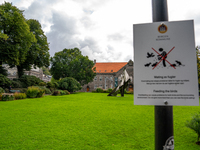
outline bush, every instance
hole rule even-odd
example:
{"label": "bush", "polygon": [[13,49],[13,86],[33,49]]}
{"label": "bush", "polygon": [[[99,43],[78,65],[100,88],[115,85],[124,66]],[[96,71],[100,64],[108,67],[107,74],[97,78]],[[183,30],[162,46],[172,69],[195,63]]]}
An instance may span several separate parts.
{"label": "bush", "polygon": [[32,87],[37,87],[37,88],[45,91],[45,94],[51,94],[53,92],[49,91],[51,90],[43,86],[34,86]]}
{"label": "bush", "polygon": [[71,93],[66,90],[63,90],[66,94],[67,95],[68,95],[70,94]]}
{"label": "bush", "polygon": [[13,80],[11,84],[12,86],[12,88],[22,88],[23,86],[23,84],[18,80]]}
{"label": "bush", "polygon": [[45,90],[45,94],[51,94],[52,93],[50,89],[46,88],[43,90]]}
{"label": "bush", "polygon": [[0,75],[0,87],[5,88],[7,88],[11,85],[12,81],[8,78],[5,76],[1,74]]}
{"label": "bush", "polygon": [[40,81],[39,86],[46,86],[46,83],[45,82],[41,82]]}
{"label": "bush", "polygon": [[198,113],[194,115],[193,115],[191,120],[186,122],[186,127],[187,127],[195,131],[197,134],[198,135],[197,142],[199,142],[200,134],[200,112]]}
{"label": "bush", "polygon": [[23,75],[22,77],[17,80],[21,81],[23,83],[23,87],[28,88],[26,87],[35,86],[39,85],[40,82],[44,82],[43,81],[36,77],[35,76]]}
{"label": "bush", "polygon": [[53,84],[50,82],[49,81],[46,85],[46,87],[50,89],[51,88],[53,88]]}
{"label": "bush", "polygon": [[2,95],[1,98],[2,101],[9,101],[14,100],[14,96],[12,95]]}
{"label": "bush", "polygon": [[59,88],[63,90],[66,90],[70,92],[74,92],[80,90],[81,90],[81,86],[79,82],[75,79],[71,77],[65,77],[67,78],[63,78],[59,83]]}
{"label": "bush", "polygon": [[39,91],[40,90],[36,87],[28,87],[28,89],[26,93],[27,97],[30,98],[36,98]]}
{"label": "bush", "polygon": [[133,91],[127,91],[127,94],[133,94]]}
{"label": "bush", "polygon": [[101,88],[97,88],[96,91],[98,93],[103,93],[103,89]]}
{"label": "bush", "polygon": [[112,92],[113,89],[109,88],[109,90],[108,88],[106,92],[108,93]]}
{"label": "bush", "polygon": [[66,95],[66,93],[62,90],[58,90],[60,93],[60,95]]}
{"label": "bush", "polygon": [[5,90],[4,89],[0,87],[0,94],[3,93],[5,93]]}
{"label": "bush", "polygon": [[26,97],[27,97],[25,93],[20,93],[16,92],[14,93],[14,97],[17,101],[17,99],[26,99]]}
{"label": "bush", "polygon": [[56,96],[60,95],[60,91],[54,91],[52,95],[55,96]]}
{"label": "bush", "polygon": [[45,94],[45,90],[39,89],[36,97],[39,98],[43,96]]}

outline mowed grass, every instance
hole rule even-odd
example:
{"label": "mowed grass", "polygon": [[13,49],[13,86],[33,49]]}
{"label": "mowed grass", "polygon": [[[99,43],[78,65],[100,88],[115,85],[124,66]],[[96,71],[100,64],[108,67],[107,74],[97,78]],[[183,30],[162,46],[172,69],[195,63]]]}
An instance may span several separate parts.
{"label": "mowed grass", "polygon": [[[125,95],[125,97],[108,97],[107,94],[89,93],[79,93],[65,96],[46,96],[42,98],[0,102],[0,150],[39,150],[48,149],[63,150],[67,149],[72,150],[140,150],[154,150],[154,106],[137,106],[133,105],[133,95]],[[200,111],[200,106],[174,106],[174,125],[175,147],[176,150],[195,150],[200,149],[200,146],[195,144],[197,140],[197,135],[191,130],[185,127],[185,122],[190,119],[192,114]]]}

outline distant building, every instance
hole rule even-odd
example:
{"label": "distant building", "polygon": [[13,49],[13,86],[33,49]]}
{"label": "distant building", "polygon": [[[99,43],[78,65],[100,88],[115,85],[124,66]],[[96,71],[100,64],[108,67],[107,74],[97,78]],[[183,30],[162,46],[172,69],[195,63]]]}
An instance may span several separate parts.
{"label": "distant building", "polygon": [[90,92],[97,89],[95,88],[99,88],[106,89],[112,88],[112,89],[118,85],[119,79],[119,78],[125,68],[127,72],[131,78],[131,81],[128,86],[126,90],[129,91],[133,90],[133,61],[131,60],[128,62],[99,62],[99,63],[94,60],[95,66],[93,67],[96,67],[96,75],[92,82],[88,83],[89,84],[84,85],[81,91],[84,92]]}
{"label": "distant building", "polygon": [[[38,66],[36,69],[32,67],[33,68],[29,71],[24,71],[25,76],[26,75],[30,75],[35,76],[40,79],[44,81],[45,82],[50,82],[51,78],[51,76],[47,76],[43,74],[43,72],[42,68],[38,68]],[[8,76],[6,76],[10,79],[18,78],[17,77],[17,67],[10,68],[9,65],[5,64],[3,64],[3,68],[4,67],[6,68],[8,72]]]}

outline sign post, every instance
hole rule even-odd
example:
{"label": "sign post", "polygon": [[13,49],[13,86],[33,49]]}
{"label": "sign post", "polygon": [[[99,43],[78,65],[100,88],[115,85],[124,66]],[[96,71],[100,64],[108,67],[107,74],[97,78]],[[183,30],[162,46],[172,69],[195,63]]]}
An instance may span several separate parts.
{"label": "sign post", "polygon": [[173,105],[195,106],[199,105],[198,80],[197,73],[196,52],[194,40],[194,25],[193,20],[168,22],[167,0],[152,0],[153,23],[141,24],[134,25],[134,97],[134,105],[155,105],[155,150],[174,150],[173,123]]}
{"label": "sign post", "polygon": [[[167,144],[166,142],[168,138],[172,138],[173,141],[174,139],[173,136],[173,106],[154,106],[155,120],[155,150],[163,150],[163,146],[166,146]],[[153,22],[168,21],[168,15],[167,0],[152,0],[152,12]],[[173,142],[172,150],[174,150],[174,141]]]}

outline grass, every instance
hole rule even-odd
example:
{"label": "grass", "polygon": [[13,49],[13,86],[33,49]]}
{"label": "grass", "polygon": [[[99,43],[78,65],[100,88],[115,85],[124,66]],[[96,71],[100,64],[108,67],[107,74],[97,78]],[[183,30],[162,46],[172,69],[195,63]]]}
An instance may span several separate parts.
{"label": "grass", "polygon": [[[154,106],[137,106],[133,105],[133,95],[125,95],[125,97],[109,97],[102,93],[80,93],[64,96],[46,96],[42,98],[0,102],[0,110],[1,114],[0,119],[0,150],[33,150],[50,149],[61,150],[65,149],[72,150],[135,150],[150,150],[154,149]],[[198,136],[192,130],[185,127],[185,122],[190,119],[192,114],[200,111],[200,106],[174,106],[174,125],[175,147],[176,150],[183,150],[187,149],[194,150],[200,149],[200,146],[195,144]]]}

